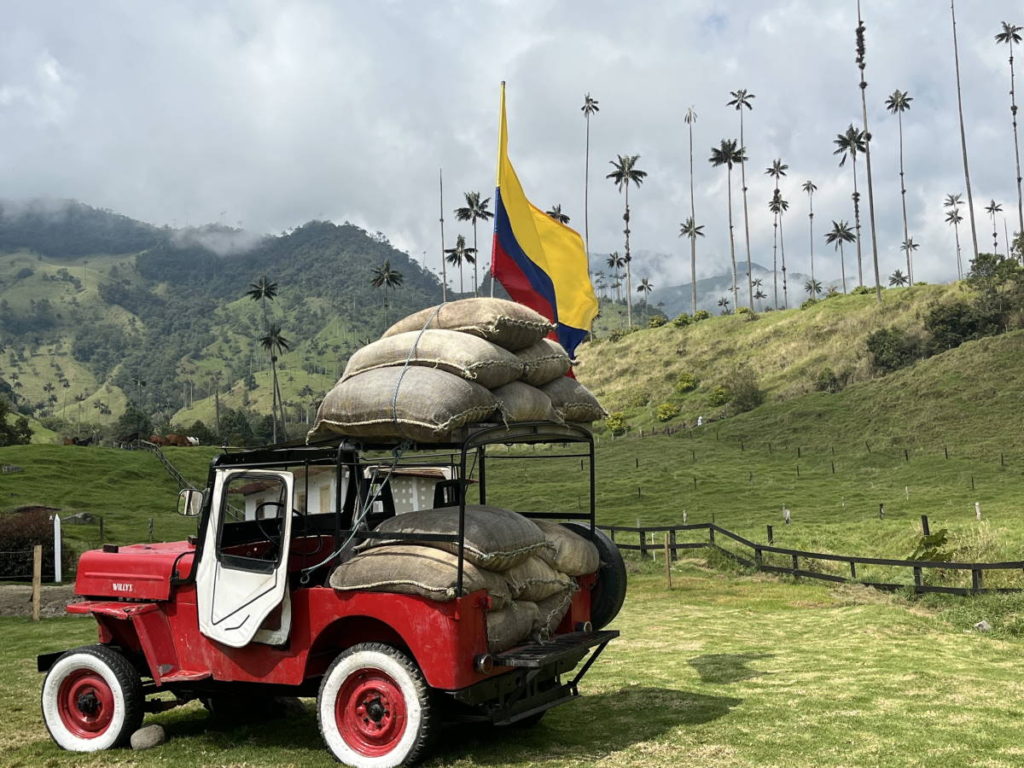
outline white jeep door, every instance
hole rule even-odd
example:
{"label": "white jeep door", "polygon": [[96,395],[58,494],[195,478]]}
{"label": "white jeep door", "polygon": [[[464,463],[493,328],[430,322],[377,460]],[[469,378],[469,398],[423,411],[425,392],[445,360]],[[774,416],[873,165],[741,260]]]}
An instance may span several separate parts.
{"label": "white jeep door", "polygon": [[[225,470],[217,472],[209,519],[204,536],[201,557],[196,577],[197,603],[200,630],[205,636],[231,647],[243,647],[252,641],[264,620],[284,600],[287,587],[287,569],[292,517],[293,477],[289,472],[262,470]],[[287,636],[290,611],[281,610],[281,625],[274,634]],[[245,520],[235,513],[245,508],[255,509],[255,519]]]}

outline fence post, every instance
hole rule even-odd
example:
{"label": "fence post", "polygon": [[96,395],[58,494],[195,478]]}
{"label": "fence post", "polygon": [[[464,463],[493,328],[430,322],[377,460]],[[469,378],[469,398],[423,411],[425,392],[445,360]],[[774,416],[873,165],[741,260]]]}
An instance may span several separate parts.
{"label": "fence post", "polygon": [[645,559],[647,555],[647,548],[646,531],[643,529],[638,529],[640,536],[640,548],[641,558]]}
{"label": "fence post", "polygon": [[800,577],[796,572],[799,567],[798,555],[794,554],[792,556],[792,563],[793,575],[796,580]]}
{"label": "fence post", "polygon": [[666,531],[664,542],[664,552],[665,574],[667,587],[670,591],[672,588],[671,563],[671,559],[669,540],[669,536]]}
{"label": "fence post", "polygon": [[849,563],[850,567],[850,576],[851,580],[856,580],[857,578],[856,568],[856,564],[852,559]]}
{"label": "fence post", "polygon": [[54,540],[53,553],[54,551],[54,583],[60,584],[62,580],[62,571],[61,567],[62,555],[62,535],[60,518],[58,514],[54,514],[53,522]]}
{"label": "fence post", "polygon": [[976,593],[982,590],[983,586],[982,570],[976,568],[972,570],[972,592]]}
{"label": "fence post", "polygon": [[677,532],[673,529],[669,534],[670,539],[671,553],[671,560],[674,561],[678,560],[677,541]]}
{"label": "fence post", "polygon": [[41,545],[34,545],[33,550],[32,598],[32,621],[40,621],[41,584],[42,578],[42,551],[43,549]]}
{"label": "fence post", "polygon": [[769,545],[773,544],[774,542],[773,529],[773,525],[767,525],[767,540]]}
{"label": "fence post", "polygon": [[921,519],[922,531],[924,536],[930,536],[930,529],[928,517],[927,515],[921,515]]}
{"label": "fence post", "polygon": [[709,543],[714,546],[715,542],[715,534],[714,525],[712,522],[712,527],[709,527],[708,532],[709,530]]}
{"label": "fence post", "polygon": [[914,582],[916,590],[919,591],[922,585],[922,568],[916,565],[913,569]]}
{"label": "fence post", "polygon": [[755,561],[755,565],[756,569],[760,571],[763,565],[763,556],[762,551],[760,547],[755,546],[754,551]]}

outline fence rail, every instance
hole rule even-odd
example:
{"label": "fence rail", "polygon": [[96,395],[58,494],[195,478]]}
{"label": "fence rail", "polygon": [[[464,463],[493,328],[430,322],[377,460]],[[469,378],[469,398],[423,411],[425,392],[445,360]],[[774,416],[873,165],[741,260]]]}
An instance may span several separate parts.
{"label": "fence rail", "polygon": [[[640,552],[641,557],[667,550],[674,561],[681,550],[711,548],[743,566],[770,573],[788,574],[798,578],[808,578],[839,583],[857,583],[888,591],[911,588],[918,593],[970,594],[1024,591],[1016,587],[985,587],[984,574],[991,571],[1024,571],[1024,561],[985,563],[942,562],[894,559],[818,553],[757,543],[713,523],[698,523],[681,525],[641,527],[619,526],[600,526],[615,541],[617,532],[638,535],[639,544],[616,542],[621,550]],[[858,579],[857,565],[878,566],[911,569],[913,584]],[[968,572],[971,576],[971,587],[944,586],[925,582],[925,572],[930,570]],[[815,562],[844,563],[848,565],[850,576],[813,570],[809,565]],[[687,531],[707,531],[707,541],[678,542],[678,533]],[[739,554],[721,546],[715,535],[725,538],[744,549],[746,554]],[[789,565],[778,565],[766,561],[766,555],[789,557]],[[668,543],[654,544],[653,536],[656,532],[664,534]]]}

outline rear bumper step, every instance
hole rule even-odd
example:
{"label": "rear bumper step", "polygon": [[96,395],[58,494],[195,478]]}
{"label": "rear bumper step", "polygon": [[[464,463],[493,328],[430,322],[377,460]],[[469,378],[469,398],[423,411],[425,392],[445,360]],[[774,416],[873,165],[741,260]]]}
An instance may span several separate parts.
{"label": "rear bumper step", "polygon": [[494,656],[495,666],[501,666],[519,668],[540,668],[573,657],[582,658],[590,648],[607,643],[621,634],[616,630],[604,630],[595,632],[577,632],[558,635],[546,642],[519,646]]}

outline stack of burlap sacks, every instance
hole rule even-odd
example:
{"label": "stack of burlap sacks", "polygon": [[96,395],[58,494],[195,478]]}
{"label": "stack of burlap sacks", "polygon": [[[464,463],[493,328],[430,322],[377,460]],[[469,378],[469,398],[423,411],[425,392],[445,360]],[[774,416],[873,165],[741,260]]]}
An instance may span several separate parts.
{"label": "stack of burlap sacks", "polygon": [[520,304],[500,299],[476,298],[447,303],[410,315],[389,328],[382,338],[354,352],[340,380],[322,402],[308,440],[312,442],[338,434],[356,437],[442,442],[450,439],[453,431],[468,424],[492,421],[510,423],[531,421],[592,422],[607,415],[594,396],[574,379],[565,376],[572,364],[562,346],[546,337],[553,328],[543,316]]}
{"label": "stack of burlap sacks", "polygon": [[[497,653],[529,640],[542,641],[554,633],[568,611],[577,588],[576,577],[597,571],[601,562],[594,544],[560,524],[527,518],[510,510],[480,505],[466,505],[465,518],[463,594],[487,590],[486,620],[489,651]],[[378,525],[377,532],[413,534],[399,543],[381,539],[333,571],[329,584],[337,590],[364,590],[416,595],[440,602],[455,600],[457,586],[458,544],[417,541],[416,534],[458,534],[458,507],[449,507],[402,514]]]}

